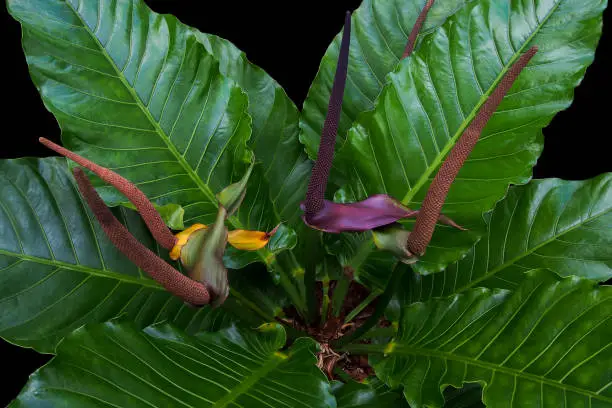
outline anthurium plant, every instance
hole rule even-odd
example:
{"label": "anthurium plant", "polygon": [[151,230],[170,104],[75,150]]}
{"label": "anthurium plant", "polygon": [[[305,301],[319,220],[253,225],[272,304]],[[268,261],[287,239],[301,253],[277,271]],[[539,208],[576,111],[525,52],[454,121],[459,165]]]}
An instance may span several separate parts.
{"label": "anthurium plant", "polygon": [[531,180],[532,170],[543,148],[542,129],[572,102],[573,92],[593,60],[606,0],[366,0],[353,14],[347,13],[343,30],[328,47],[301,111],[280,86],[230,42],[184,25],[173,16],[154,13],[142,0],[7,0],[9,12],[22,26],[22,45],[33,82],[62,129],[61,144],[30,134],[60,156],[0,161],[0,336],[12,343],[55,356],[33,375],[10,407],[528,407],[612,407],[612,289],[599,283],[612,278],[612,173],[583,181]]}

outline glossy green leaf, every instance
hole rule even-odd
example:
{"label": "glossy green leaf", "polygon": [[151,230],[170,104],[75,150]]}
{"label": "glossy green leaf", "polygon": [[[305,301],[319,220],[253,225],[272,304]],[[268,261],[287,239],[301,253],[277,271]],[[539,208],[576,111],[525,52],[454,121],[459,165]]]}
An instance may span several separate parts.
{"label": "glossy green leaf", "polygon": [[[248,308],[255,310],[261,310],[260,318],[270,320],[270,318],[283,315],[283,309],[289,305],[289,301],[285,292],[277,285],[273,283],[270,274],[262,264],[255,264],[244,270],[229,269],[228,273],[228,277],[232,291],[229,300],[233,298],[237,301],[238,307],[247,308],[247,314],[252,314]],[[240,315],[237,310],[231,309],[234,314]],[[247,321],[245,317],[243,320]]]}
{"label": "glossy green leaf", "polygon": [[612,172],[584,181],[567,181],[556,179],[534,180],[526,186],[519,186],[511,188],[506,199],[499,203],[489,217],[487,233],[463,260],[451,265],[442,273],[426,276],[408,273],[404,275],[405,283],[401,286],[407,289],[405,304],[460,292],[479,286],[515,289],[525,277],[524,271],[537,268],[548,268],[563,276],[576,275],[598,281],[603,281],[612,278]]}
{"label": "glossy green leaf", "polygon": [[[33,348],[42,352],[52,352],[59,340],[83,324],[104,321],[123,314],[141,327],[166,320],[190,333],[208,329],[216,330],[236,320],[235,313],[228,314],[228,310],[242,312],[237,315],[251,323],[260,323],[273,315],[275,307],[266,307],[265,301],[278,300],[277,307],[284,304],[281,297],[273,297],[267,288],[273,284],[268,274],[256,274],[261,298],[253,290],[241,294],[235,289],[223,308],[213,310],[209,307],[192,308],[170,294],[116,250],[106,236],[80,196],[64,159],[60,158],[22,159],[0,161],[0,311],[0,336],[13,343]],[[114,213],[142,243],[166,259],[167,253],[158,247],[136,212],[118,206]],[[253,313],[243,299],[259,304],[266,317]],[[230,283],[240,287],[241,275],[230,274]]]}
{"label": "glossy green leaf", "polygon": [[[170,229],[175,230],[184,230],[185,228],[183,219],[185,212],[181,205],[175,204],[170,204],[172,203],[161,206],[154,204],[154,207],[160,215],[164,222]],[[136,210],[136,207],[130,202],[122,203],[122,205],[133,210]]]}
{"label": "glossy green leaf", "polygon": [[[252,147],[257,155],[255,167],[241,212],[229,219],[234,228],[269,230],[282,221],[297,222],[310,164],[298,142],[298,111],[277,83],[264,72],[246,61],[243,54],[227,41],[202,34],[182,24],[174,16],[154,14],[141,0],[99,1],[65,0],[55,2],[12,0],[8,3],[11,14],[23,25],[23,45],[32,77],[47,107],[57,118],[62,128],[62,138],[67,147],[92,160],[119,173],[136,184],[156,205],[176,204],[184,208],[184,224],[200,223],[209,224],[215,219],[217,201],[215,194],[243,176],[251,156],[246,146],[253,129]],[[113,205],[126,200],[111,187],[102,185],[96,179],[95,184],[107,203]],[[257,251],[255,260],[263,261],[270,255],[267,249]]]}
{"label": "glossy green leaf", "polygon": [[482,387],[476,383],[466,383],[463,387],[458,389],[451,386],[446,388],[444,392],[445,403],[443,408],[484,408],[485,406],[482,402]]}
{"label": "glossy green leaf", "polygon": [[[542,130],[556,113],[571,104],[573,92],[593,59],[596,45],[601,33],[602,13],[606,6],[606,1],[536,0],[530,3],[514,0],[484,0],[466,4],[433,33],[424,39],[419,49],[388,76],[388,83],[381,92],[375,110],[362,114],[349,132],[347,141],[336,157],[336,165],[348,176],[347,195],[360,199],[376,193],[387,193],[412,208],[418,208],[430,183],[441,163],[488,96],[515,60],[532,46],[537,44],[539,51],[522,73],[493,116],[450,190],[443,212],[461,225],[476,231],[481,227],[483,213],[490,210],[505,194],[509,185],[526,183],[531,177],[532,169],[542,149]],[[427,253],[414,267],[421,273],[439,272],[449,263],[460,259],[475,242],[477,235],[471,237],[463,231],[441,226],[437,229]]]}
{"label": "glossy green leaf", "polygon": [[174,204],[167,204],[163,206],[156,206],[157,211],[158,211],[165,223],[170,229],[177,230],[182,230],[185,228],[183,219],[185,211],[180,205]]}
{"label": "glossy green leaf", "polygon": [[[375,366],[376,374],[392,387],[403,385],[404,394],[412,407],[440,407],[445,403],[440,388],[447,385],[458,387],[467,382],[479,382],[484,385],[483,400],[486,406],[501,407],[524,407],[538,403],[544,407],[612,407],[612,350],[610,340],[612,333],[612,287],[601,287],[589,280],[576,277],[562,278],[546,269],[527,272],[528,278],[513,292],[502,289],[477,288],[445,299],[434,299],[424,303],[415,303],[404,309],[396,340],[385,347],[388,356]],[[381,349],[380,345],[362,346]]]}
{"label": "glossy green leaf", "polygon": [[[169,203],[180,204],[185,211],[185,222],[211,223],[215,218],[217,202],[215,194],[242,176],[250,159],[246,145],[251,133],[251,119],[247,111],[248,99],[237,84],[221,75],[218,62],[200,43],[193,31],[173,17],[154,13],[140,0],[109,0],[87,1],[78,0],[38,1],[9,0],[8,5],[10,13],[22,24],[24,49],[32,78],[40,93],[46,106],[56,117],[62,128],[62,139],[67,147],[97,163],[115,170],[138,186],[158,206]],[[126,199],[108,185],[98,189],[109,204],[122,202]],[[233,224],[241,225],[237,218],[233,218]]]}
{"label": "glossy green leaf", "polygon": [[245,202],[239,211],[239,217],[247,225],[260,230],[272,228],[281,221],[287,223],[291,226],[301,222],[299,204],[304,198],[312,162],[306,157],[298,138],[299,129],[298,124],[299,112],[280,85],[259,67],[249,62],[245,54],[228,41],[217,36],[197,32],[198,37],[207,50],[219,60],[221,73],[235,81],[247,93],[249,100],[248,111],[252,118],[252,126],[253,130],[249,145],[255,152],[256,160],[260,165],[256,166],[250,183]]}
{"label": "glossy green leaf", "polygon": [[87,408],[104,406],[137,408],[164,407],[331,407],[335,406],[327,379],[315,365],[316,343],[309,339],[299,339],[287,350],[279,351],[286,341],[285,331],[279,325],[273,325],[259,333],[232,327],[217,333],[205,333],[195,336],[188,335],[168,325],[156,325],[140,331],[128,323],[107,323],[82,327],[63,341],[58,348],[58,355],[48,364],[33,375],[22,392],[10,407],[70,406]]}
{"label": "glossy green leaf", "polygon": [[339,262],[344,269],[350,271],[358,282],[370,289],[384,289],[390,276],[394,266],[399,261],[392,254],[376,249],[371,236],[372,232],[366,232],[362,233],[328,234],[324,236],[326,242],[327,250],[338,258]]}
{"label": "glossy green leaf", "polygon": [[399,391],[392,391],[381,381],[377,377],[372,377],[363,382],[350,381],[345,383],[337,382],[333,384],[333,391],[336,398],[338,408],[376,408],[380,407],[399,408],[410,408]]}
{"label": "glossy green leaf", "polygon": [[[353,13],[351,21],[352,26],[348,75],[338,132],[338,147],[345,141],[347,131],[356,119],[359,113],[372,109],[378,96],[386,82],[386,75],[397,67],[406,45],[408,36],[418,16],[427,0],[410,1],[396,0],[364,0],[359,8]],[[300,140],[305,146],[309,156],[314,159],[317,155],[317,151],[325,115],[327,111],[330,93],[337,62],[341,37],[340,32],[328,48],[320,64],[319,69],[306,98],[300,120]],[[451,15],[466,3],[466,0],[435,1],[420,32],[419,39],[438,28]]]}
{"label": "glossy green leaf", "polygon": [[[358,382],[351,380],[344,382],[337,381],[332,384],[332,389],[339,408],[375,408],[382,407],[405,408],[410,408],[404,397],[399,389],[392,390],[376,377],[371,377],[362,382]],[[444,408],[483,408],[485,407],[481,400],[482,396],[482,389],[479,384],[469,383],[459,389],[449,386],[444,391]]]}

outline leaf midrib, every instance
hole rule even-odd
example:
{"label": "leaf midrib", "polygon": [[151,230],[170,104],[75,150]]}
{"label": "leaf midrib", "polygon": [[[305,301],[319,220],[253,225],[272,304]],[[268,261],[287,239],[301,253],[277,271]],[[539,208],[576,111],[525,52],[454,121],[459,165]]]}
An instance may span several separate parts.
{"label": "leaf midrib", "polygon": [[464,120],[453,136],[433,161],[426,169],[421,176],[413,186],[405,195],[401,201],[404,205],[408,205],[414,197],[428,180],[433,171],[438,168],[442,161],[448,154],[455,145],[457,141],[462,134],[475,117],[480,109],[514,63],[520,58],[526,47],[540,31],[544,25],[557,9],[563,0],[558,0],[545,17],[525,40],[519,50],[516,50],[513,56],[504,67],[493,83],[481,97],[470,113]]}
{"label": "leaf midrib", "polygon": [[220,399],[216,401],[212,408],[224,408],[236,401],[238,397],[244,394],[256,384],[261,379],[267,374],[278,367],[283,362],[287,360],[283,357],[277,356],[276,354],[272,354],[270,360],[253,372],[249,376],[242,381],[228,393],[226,394]]}
{"label": "leaf midrib", "polygon": [[471,288],[475,285],[492,277],[501,271],[527,257],[534,253],[537,250],[555,241],[561,237],[586,224],[600,217],[604,216],[612,210],[612,207],[604,211],[591,216],[574,225],[558,234],[554,235],[548,239],[524,252],[504,263],[495,268],[481,277],[472,281],[468,284],[454,290],[454,293],[460,293]]}
{"label": "leaf midrib", "polygon": [[584,389],[565,383],[563,383],[515,369],[500,366],[480,360],[475,360],[468,357],[430,349],[426,349],[395,343],[395,349],[388,355],[392,356],[397,354],[403,356],[428,356],[448,360],[452,360],[489,370],[499,372],[513,376],[522,378],[536,382],[544,383],[551,386],[571,391],[607,402],[612,403],[612,399],[596,393],[592,391]]}
{"label": "leaf midrib", "polygon": [[[113,280],[129,284],[133,284],[148,288],[166,292],[168,291],[155,281],[147,278],[139,278],[103,269],[98,269],[79,264],[71,264],[66,262],[36,257],[20,253],[16,253],[0,249],[0,255],[10,256],[21,260],[65,269],[94,276]],[[273,319],[253,303],[250,307],[262,318],[267,321]],[[230,288],[230,293],[234,296],[245,302],[247,301],[245,296],[235,288]]]}
{"label": "leaf midrib", "polygon": [[[429,179],[429,177],[434,170],[439,167],[442,160],[454,146],[457,140],[471,122],[489,96],[502,79],[505,74],[515,61],[520,57],[521,53],[548,20],[556,10],[560,4],[562,0],[559,0],[542,21],[533,31],[529,37],[524,42],[520,49],[513,56],[509,62],[500,73],[492,85],[488,89],[486,93],[482,95],[479,101],[472,110],[470,114],[462,123],[462,124],[442,150],[436,157],[431,165],[425,171],[414,185],[411,190],[407,192],[401,202],[405,205],[408,205],[417,193]],[[371,236],[365,240],[362,245],[369,247],[371,253],[374,249],[373,240]],[[469,286],[465,286],[462,290],[469,288]],[[348,137],[344,142],[348,142]]]}
{"label": "leaf midrib", "polygon": [[47,259],[0,249],[0,255],[3,255],[19,259],[25,261],[62,268],[99,277],[107,278],[123,282],[142,286],[159,290],[165,290],[163,287],[152,280],[133,277],[104,269],[98,269],[79,264],[73,264],[61,261]]}
{"label": "leaf midrib", "polygon": [[78,12],[68,0],[64,0],[68,7],[72,10],[74,14],[79,20],[83,27],[95,42],[102,53],[114,70],[120,80],[126,89],[130,94],[147,119],[153,126],[156,132],[179,163],[184,169],[199,189],[217,206],[214,194],[207,185],[204,184],[191,167],[177,150],[157,121],[153,117],[136,92],[126,79],[124,74],[118,67],[98,38],[86,23]]}
{"label": "leaf midrib", "polygon": [[[137,105],[145,115],[148,120],[153,126],[156,132],[172,154],[194,183],[217,208],[218,204],[215,195],[211,190],[199,177],[175,147],[158,123],[153,117],[137,94],[134,88],[130,85],[122,71],[118,67],[98,38],[91,30],[78,12],[73,7],[68,0],[64,1],[81,23],[83,27],[96,43],[101,52],[115,71],[118,77]],[[235,228],[242,229],[244,228],[241,222],[234,216],[228,218],[228,220]],[[262,260],[265,260],[269,251],[263,249],[255,251]],[[198,42],[197,44],[202,47],[205,47]]]}

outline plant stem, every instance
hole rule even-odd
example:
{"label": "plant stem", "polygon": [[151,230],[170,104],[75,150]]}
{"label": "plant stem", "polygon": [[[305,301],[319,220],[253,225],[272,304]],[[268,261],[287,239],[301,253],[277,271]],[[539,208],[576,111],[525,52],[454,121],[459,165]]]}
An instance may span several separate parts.
{"label": "plant stem", "polygon": [[374,290],[354,309],[349,313],[345,319],[344,323],[347,324],[366,308],[375,298],[376,298],[383,293],[379,290]]}
{"label": "plant stem", "polygon": [[316,323],[318,316],[316,293],[316,265],[308,265],[306,269],[304,276],[305,295],[306,301],[307,321],[310,323]]}
{"label": "plant stem", "polygon": [[337,282],[336,286],[334,288],[332,296],[332,312],[335,317],[338,317],[341,311],[344,301],[349,289],[350,281],[348,277],[342,276]]}
{"label": "plant stem", "polygon": [[327,276],[323,279],[322,284],[323,295],[322,298],[321,315],[320,324],[322,325],[326,322],[330,303],[329,292],[329,277]]}
{"label": "plant stem", "polygon": [[290,276],[293,283],[297,289],[300,297],[300,303],[303,307],[304,314],[300,313],[305,320],[308,312],[307,292],[304,280],[305,271],[296,258],[293,252],[287,252],[285,257],[288,257],[287,261],[289,264]]}
{"label": "plant stem", "polygon": [[362,242],[354,254],[347,266],[351,267],[355,271],[359,270],[359,269],[363,263],[372,252],[374,248],[374,244],[373,237],[372,233],[370,232],[366,239]]}
{"label": "plant stem", "polygon": [[[338,317],[340,313],[350,286],[352,279],[352,275],[360,268],[372,251],[373,247],[373,242],[371,233],[359,246],[348,263],[344,267],[351,270],[351,278],[345,274],[338,280],[332,296],[332,311],[334,316]],[[353,315],[351,318],[345,321],[346,323],[355,317]]]}
{"label": "plant stem", "polygon": [[279,278],[279,282],[287,294],[291,302],[295,307],[299,314],[305,319],[307,315],[306,310],[306,305],[303,297],[296,286],[294,279],[292,277],[280,263],[276,257],[275,259],[268,263],[268,268],[278,273]]}
{"label": "plant stem", "polygon": [[350,334],[344,336],[332,343],[334,349],[342,347],[347,344],[358,340],[371,329],[377,325],[379,320],[383,315],[399,283],[404,271],[403,264],[396,263],[391,276],[387,284],[383,293],[378,298],[378,302],[373,314],[365,321],[363,325]]}
{"label": "plant stem", "polygon": [[316,295],[316,266],[324,260],[321,242],[321,232],[309,228],[304,230],[305,253],[307,253],[304,277],[305,296],[307,313],[306,321],[310,323],[316,323],[319,317],[319,313]]}

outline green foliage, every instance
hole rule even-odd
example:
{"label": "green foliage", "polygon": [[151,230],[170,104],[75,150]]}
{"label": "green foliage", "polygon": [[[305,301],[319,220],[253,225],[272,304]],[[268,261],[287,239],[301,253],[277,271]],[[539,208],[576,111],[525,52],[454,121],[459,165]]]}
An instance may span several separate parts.
{"label": "green foliage", "polygon": [[[0,335],[11,342],[51,354],[59,340],[81,325],[93,322],[100,322],[122,315],[143,327],[162,321],[168,321],[189,333],[205,330],[216,330],[239,318],[232,311],[243,309],[238,315],[256,324],[269,319],[283,303],[283,298],[266,288],[272,284],[269,275],[257,273],[258,291],[240,284],[241,275],[231,274],[230,280],[235,297],[224,309],[192,308],[171,295],[118,252],[106,237],[81,197],[63,158],[28,159],[0,160],[0,290],[1,308]],[[167,253],[156,245],[137,213],[119,206],[114,213],[142,243],[167,260]],[[245,314],[244,306],[237,305],[237,296],[243,297],[239,290],[245,290],[251,300],[259,304],[265,316]]]}
{"label": "green foliage", "polygon": [[[184,220],[183,222],[185,211],[181,206],[177,204],[168,204],[161,206],[153,204],[155,208],[162,218],[164,222],[170,229],[177,230],[185,230]],[[122,205],[133,210],[136,210],[136,207],[130,202],[122,203]]]}
{"label": "green foliage", "polygon": [[111,323],[83,327],[65,339],[58,348],[56,357],[32,377],[20,395],[9,407],[35,407],[59,405],[85,407],[113,406],[132,407],[170,406],[201,407],[225,407],[234,406],[253,407],[290,406],[329,407],[334,401],[325,377],[314,365],[316,343],[308,339],[300,339],[286,350],[279,351],[286,341],[284,329],[275,324],[257,333],[232,327],[215,334],[206,333],[190,336],[168,325],[151,326],[141,331],[129,323]]}
{"label": "green foliage", "polygon": [[390,390],[384,383],[374,376],[362,383],[351,380],[346,383],[336,382],[333,386],[333,391],[337,401],[338,408],[374,408],[379,407],[410,408],[399,392]]}
{"label": "green foliage", "polygon": [[[379,94],[387,81],[386,76],[396,68],[404,51],[409,33],[426,1],[380,0],[364,0],[361,6],[353,12],[348,78],[343,103],[342,114],[338,132],[339,146],[346,140],[346,134],[360,113],[372,109]],[[328,48],[321,62],[317,75],[312,84],[304,104],[300,122],[300,138],[311,158],[316,157],[323,122],[326,112],[342,34],[338,34]],[[419,39],[434,31],[467,2],[466,0],[435,1],[421,32]]]}
{"label": "green foliage", "polygon": [[388,345],[360,346],[385,352],[387,357],[375,365],[377,375],[392,387],[403,385],[406,398],[412,407],[441,407],[444,401],[439,388],[445,384],[460,388],[464,382],[479,382],[484,384],[483,401],[488,406],[526,406],[540,400],[542,406],[610,406],[612,402],[612,350],[609,346],[612,318],[612,288],[599,286],[588,279],[576,277],[561,278],[549,271],[534,269],[515,291],[479,288],[442,299],[433,299],[424,303],[415,303],[403,309],[397,338]]}
{"label": "green foliage", "polygon": [[311,165],[298,141],[298,122],[299,112],[280,85],[261,69],[248,61],[245,54],[228,41],[216,36],[197,32],[198,39],[204,44],[206,50],[218,59],[220,72],[235,81],[249,97],[248,111],[252,118],[252,134],[249,144],[255,154],[257,162],[262,164],[256,166],[247,193],[246,205],[241,205],[241,219],[247,218],[246,225],[257,226],[261,229],[269,229],[281,221],[294,225],[299,221],[299,202],[303,199],[308,181]]}
{"label": "green foliage", "polygon": [[[212,223],[217,212],[215,193],[241,178],[251,157],[245,143],[251,138],[252,119],[248,111],[249,101],[247,95],[235,81],[222,75],[220,63],[200,42],[201,36],[172,16],[155,14],[140,0],[116,2],[105,0],[93,2],[61,1],[57,2],[12,0],[8,2],[9,11],[23,26],[23,48],[27,56],[31,75],[47,107],[57,118],[62,128],[62,138],[66,147],[103,166],[114,170],[133,182],[157,205],[178,204],[185,210],[184,223]],[[230,220],[234,227],[261,230],[270,229],[280,221],[280,216],[262,218],[262,211],[270,206],[271,194],[264,186],[260,193],[252,187],[240,214]],[[99,183],[94,183],[107,203],[113,205],[126,200],[111,187]],[[299,183],[291,183],[285,193],[278,185],[273,198],[283,197],[280,202],[285,207],[284,194],[300,199]],[[281,115],[277,109],[291,110],[292,103],[282,100],[282,91],[277,99],[282,107],[268,106],[268,115]],[[265,73],[246,64],[242,69],[259,75],[258,82],[272,81]],[[268,162],[266,167],[258,166],[251,183],[264,183],[261,174],[269,169]],[[265,113],[260,108],[257,112],[259,127]],[[295,218],[297,210],[292,213],[282,215]],[[129,14],[133,19],[118,18]],[[260,259],[268,256],[263,250]],[[282,119],[277,125],[283,127]]]}
{"label": "green foliage", "polygon": [[465,291],[480,286],[515,289],[525,277],[524,271],[539,268],[547,268],[563,276],[576,275],[596,281],[605,281],[612,278],[612,190],[612,173],[608,173],[586,181],[565,181],[557,179],[535,180],[528,185],[511,188],[506,199],[499,203],[489,217],[486,234],[464,259],[450,266],[442,273],[426,276],[407,274],[403,285],[409,292],[407,302],[419,301]]}
{"label": "green foliage", "polygon": [[[355,199],[378,193],[390,194],[412,208],[418,208],[436,171],[447,154],[511,64],[531,46],[538,45],[539,51],[522,73],[489,122],[476,146],[454,181],[442,211],[464,227],[478,231],[482,226],[482,216],[504,196],[509,185],[526,183],[543,145],[541,129],[549,123],[555,113],[570,105],[574,90],[593,59],[596,45],[601,32],[601,15],[605,4],[598,0],[576,2],[560,0],[535,2],[533,7],[525,7],[518,1],[481,0],[462,7],[437,30],[424,39],[418,51],[404,61],[390,74],[374,109],[360,116],[348,132],[347,140],[336,157],[335,165],[348,179],[344,195]],[[477,235],[471,235],[447,226],[438,226],[425,256],[414,266],[419,273],[439,272],[448,264],[461,258],[477,240]]]}
{"label": "green foliage", "polygon": [[[425,1],[365,0],[353,15],[349,68],[331,184],[337,201],[351,201],[384,192],[417,209],[438,167],[511,64],[533,44],[540,49],[498,108],[450,191],[443,212],[470,231],[439,225],[424,258],[407,267],[391,254],[375,250],[371,232],[333,235],[310,231],[301,223],[299,205],[303,199],[326,110],[339,48],[340,34],[331,42],[300,113],[280,85],[227,40],[189,28],[172,16],[154,13],[140,0],[7,0],[9,12],[22,24],[24,51],[33,82],[61,127],[63,145],[133,181],[154,203],[169,228],[183,229],[196,222],[211,225],[217,213],[217,195],[250,171],[247,184],[236,184],[218,197],[231,208],[227,229],[271,230],[281,224],[265,249],[247,253],[228,246],[222,262],[229,271],[230,296],[220,308],[188,308],[114,249],[80,195],[64,158],[0,160],[0,336],[13,343],[57,356],[34,374],[12,406],[139,406],[434,407],[529,406],[612,407],[611,290],[596,284],[612,277],[612,172],[587,181],[531,180],[532,169],[543,147],[542,130],[556,113],[568,106],[593,57],[600,35],[606,0],[439,0],[432,6],[412,56],[400,62],[408,34]],[[356,332],[372,340],[367,344],[355,342],[356,335],[324,342],[321,348],[290,319],[316,315],[314,277],[326,281],[324,302],[334,318],[341,314],[351,275],[371,291],[368,302],[378,295],[372,318]],[[342,381],[329,382],[317,366],[316,353],[329,347],[368,355],[377,375],[359,383],[341,374]],[[124,196],[94,177],[94,184],[115,215],[147,247],[168,261]],[[375,327],[384,312],[394,327]],[[234,211],[246,186],[243,204]]]}
{"label": "green foliage", "polygon": [[[238,179],[244,171],[249,158],[246,146],[251,130],[251,119],[247,111],[248,99],[237,84],[220,75],[218,62],[203,47],[189,28],[179,23],[176,18],[153,13],[140,1],[111,2],[43,1],[26,2],[13,0],[8,2],[10,12],[23,25],[23,45],[32,78],[40,93],[46,106],[57,118],[62,128],[62,140],[67,147],[101,165],[115,170],[138,186],[157,204],[173,203],[182,205],[185,210],[185,222],[212,223],[216,214],[216,201],[214,194]],[[125,201],[113,188],[106,186],[99,189],[108,203]],[[115,16],[132,16],[131,20]]]}

